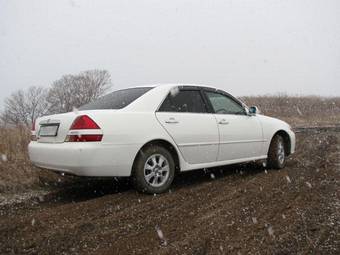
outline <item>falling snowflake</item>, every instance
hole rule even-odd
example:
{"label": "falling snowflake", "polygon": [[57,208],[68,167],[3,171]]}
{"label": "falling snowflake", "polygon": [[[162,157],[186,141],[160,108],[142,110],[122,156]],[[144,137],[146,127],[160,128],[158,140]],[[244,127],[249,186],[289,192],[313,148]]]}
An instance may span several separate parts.
{"label": "falling snowflake", "polygon": [[289,176],[287,174],[286,179],[288,183],[291,183],[291,180]]}
{"label": "falling snowflake", "polygon": [[34,226],[36,222],[37,221],[33,218],[31,222],[31,225]]}
{"label": "falling snowflake", "polygon": [[272,226],[271,225],[267,225],[267,229],[268,233],[271,237],[274,237],[274,231]]}
{"label": "falling snowflake", "polygon": [[285,214],[282,214],[282,218],[285,219],[286,219],[286,218]]}
{"label": "falling snowflake", "polygon": [[258,222],[256,217],[252,217],[252,220],[253,224],[257,224]]}
{"label": "falling snowflake", "polygon": [[79,7],[78,3],[75,3],[77,2],[73,0],[69,0],[70,6],[74,8],[75,7]]}
{"label": "falling snowflake", "polygon": [[211,179],[215,179],[215,176],[212,172],[210,175]]}
{"label": "falling snowflake", "polygon": [[173,87],[170,91],[171,96],[175,97],[179,92],[179,88],[177,87]]}
{"label": "falling snowflake", "polygon": [[138,199],[138,203],[141,203],[141,199]]}
{"label": "falling snowflake", "polygon": [[297,106],[296,109],[299,115],[302,116],[303,116],[303,114]]}
{"label": "falling snowflake", "polygon": [[268,171],[267,170],[263,171],[266,173],[264,174],[268,174]]}
{"label": "falling snowflake", "polygon": [[1,159],[4,163],[5,162],[9,159],[7,159],[7,155],[5,154],[1,154]]}
{"label": "falling snowflake", "polygon": [[75,107],[73,107],[73,110],[72,110],[74,114],[75,112],[76,116],[79,112],[79,110]]}
{"label": "falling snowflake", "polygon": [[167,244],[167,242],[162,231],[159,226],[157,226],[155,227],[158,237],[160,238],[161,242],[162,245],[166,246]]}
{"label": "falling snowflake", "polygon": [[306,185],[310,188],[312,188],[312,184],[310,182],[306,182]]}

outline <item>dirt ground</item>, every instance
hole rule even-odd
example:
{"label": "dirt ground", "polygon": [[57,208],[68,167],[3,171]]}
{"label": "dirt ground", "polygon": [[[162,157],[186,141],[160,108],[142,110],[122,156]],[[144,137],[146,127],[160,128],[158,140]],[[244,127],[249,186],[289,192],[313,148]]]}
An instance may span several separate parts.
{"label": "dirt ground", "polygon": [[297,135],[297,152],[289,161],[286,168],[282,170],[269,170],[256,164],[238,165],[215,169],[208,169],[186,173],[178,176],[170,192],[165,194],[154,196],[136,193],[126,181],[100,180],[78,180],[68,183],[61,189],[51,194],[29,202],[0,206],[0,254],[340,254],[340,133],[332,132],[324,132],[318,133],[308,132]]}

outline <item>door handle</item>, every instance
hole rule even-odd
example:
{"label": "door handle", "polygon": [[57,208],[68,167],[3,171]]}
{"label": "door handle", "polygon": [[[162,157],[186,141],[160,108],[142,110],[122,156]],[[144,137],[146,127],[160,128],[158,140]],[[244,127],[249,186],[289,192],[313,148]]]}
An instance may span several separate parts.
{"label": "door handle", "polygon": [[219,124],[226,125],[230,123],[226,120],[224,119],[221,120],[217,123]]}
{"label": "door handle", "polygon": [[176,124],[180,122],[178,121],[174,118],[169,118],[169,119],[165,121],[165,123],[170,124]]}

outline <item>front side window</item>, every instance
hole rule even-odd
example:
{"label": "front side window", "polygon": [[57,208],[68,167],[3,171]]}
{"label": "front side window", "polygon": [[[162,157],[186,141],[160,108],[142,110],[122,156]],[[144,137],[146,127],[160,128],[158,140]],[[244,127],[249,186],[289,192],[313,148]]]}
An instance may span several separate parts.
{"label": "front side window", "polygon": [[179,92],[174,94],[172,93],[169,94],[159,109],[160,112],[185,112],[200,113],[204,113],[206,112],[206,108],[201,95],[200,91],[196,90],[180,90]]}
{"label": "front side window", "polygon": [[220,114],[245,114],[245,111],[243,107],[234,100],[231,98],[225,95],[219,93],[211,92],[205,92],[212,106],[215,113]]}

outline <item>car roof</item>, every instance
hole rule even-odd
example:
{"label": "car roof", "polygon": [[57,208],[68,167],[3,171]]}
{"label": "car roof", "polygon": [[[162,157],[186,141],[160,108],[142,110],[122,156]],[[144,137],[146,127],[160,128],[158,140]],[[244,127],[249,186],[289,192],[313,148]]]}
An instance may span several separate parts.
{"label": "car roof", "polygon": [[215,90],[220,90],[211,86],[198,84],[176,83],[169,83],[165,84],[148,84],[137,86],[133,86],[124,89],[129,89],[145,87],[153,88],[147,92],[127,106],[120,111],[130,111],[151,112],[155,112],[163,101],[163,100],[168,94],[171,89],[175,87],[186,87],[190,88],[197,87],[202,87]]}
{"label": "car roof", "polygon": [[148,84],[127,86],[129,87],[119,89],[119,90],[126,89],[134,88],[145,87],[153,87],[151,88],[160,87],[167,87],[169,88],[178,86],[183,87],[201,87],[215,89],[219,89],[213,86],[203,84],[199,84],[181,83],[159,83],[157,84]]}

